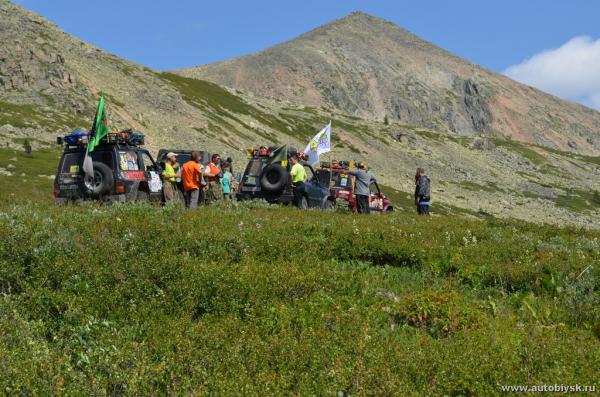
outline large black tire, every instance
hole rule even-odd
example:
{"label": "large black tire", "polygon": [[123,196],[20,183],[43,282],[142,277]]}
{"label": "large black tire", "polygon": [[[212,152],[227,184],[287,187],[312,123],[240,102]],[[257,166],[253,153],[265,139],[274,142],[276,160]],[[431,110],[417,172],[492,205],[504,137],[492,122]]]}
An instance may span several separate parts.
{"label": "large black tire", "polygon": [[334,210],[334,206],[332,201],[328,199],[323,203],[323,208],[321,208],[325,211],[332,211]]}
{"label": "large black tire", "polygon": [[106,164],[99,162],[94,161],[93,164],[94,172],[94,176],[93,180],[86,177],[84,184],[88,194],[94,198],[99,198],[111,192],[114,184],[114,177],[111,169]]}
{"label": "large black tire", "polygon": [[303,209],[307,209],[309,208],[308,203],[308,201],[306,196],[303,196],[301,202],[300,208]]}
{"label": "large black tire", "polygon": [[264,168],[261,175],[260,184],[263,191],[270,192],[279,192],[283,190],[287,184],[288,181],[287,170],[278,163],[273,163]]}

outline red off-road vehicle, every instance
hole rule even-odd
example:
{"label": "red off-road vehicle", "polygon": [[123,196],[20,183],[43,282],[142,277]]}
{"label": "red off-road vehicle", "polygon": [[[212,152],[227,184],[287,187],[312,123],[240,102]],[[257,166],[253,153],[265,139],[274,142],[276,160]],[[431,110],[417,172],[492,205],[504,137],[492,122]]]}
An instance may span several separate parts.
{"label": "red off-road vehicle", "polygon": [[[353,212],[357,212],[357,207],[356,198],[354,193],[355,183],[355,178],[349,172],[353,163],[347,161],[332,161],[332,165],[328,162],[322,162],[320,167],[315,172],[322,186],[330,186],[330,199],[338,206],[344,206]],[[392,202],[381,192],[377,182],[373,182],[370,187],[371,193],[369,198],[371,213],[379,214],[392,212],[394,209]]]}

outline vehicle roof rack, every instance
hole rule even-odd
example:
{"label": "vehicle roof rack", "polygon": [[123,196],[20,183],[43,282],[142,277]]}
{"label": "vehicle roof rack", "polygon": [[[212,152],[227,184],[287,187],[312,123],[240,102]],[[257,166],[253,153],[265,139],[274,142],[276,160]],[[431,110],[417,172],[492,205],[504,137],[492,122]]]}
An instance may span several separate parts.
{"label": "vehicle roof rack", "polygon": [[[134,147],[143,146],[145,143],[145,138],[143,134],[139,132],[135,132],[130,129],[120,131],[112,131],[100,140],[99,145],[112,145]],[[89,141],[89,135],[86,131],[76,130],[69,134],[61,137],[57,137],[56,143],[70,149],[86,147]]]}
{"label": "vehicle roof rack", "polygon": [[353,168],[354,163],[353,161],[343,160],[332,160],[331,162],[327,161],[325,161],[321,162],[321,168],[328,169],[349,169]]}

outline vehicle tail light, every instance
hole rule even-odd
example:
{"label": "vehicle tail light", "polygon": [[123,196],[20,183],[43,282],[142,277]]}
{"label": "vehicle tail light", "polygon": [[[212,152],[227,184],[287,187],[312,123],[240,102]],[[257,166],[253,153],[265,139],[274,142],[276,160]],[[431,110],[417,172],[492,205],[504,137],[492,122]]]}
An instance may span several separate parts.
{"label": "vehicle tail light", "polygon": [[116,192],[117,194],[121,194],[125,193],[126,189],[125,188],[125,184],[121,181],[116,181],[115,188],[116,188]]}
{"label": "vehicle tail light", "polygon": [[55,198],[60,196],[60,190],[57,182],[55,180],[54,185],[53,194]]}

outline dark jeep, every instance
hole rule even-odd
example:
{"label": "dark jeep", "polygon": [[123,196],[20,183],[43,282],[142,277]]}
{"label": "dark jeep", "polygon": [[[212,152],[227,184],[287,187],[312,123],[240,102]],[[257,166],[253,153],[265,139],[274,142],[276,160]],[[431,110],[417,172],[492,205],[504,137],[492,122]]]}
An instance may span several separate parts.
{"label": "dark jeep", "polygon": [[57,143],[64,144],[64,150],[60,160],[54,183],[54,190],[55,204],[65,204],[70,201],[93,200],[112,202],[145,201],[162,202],[162,182],[160,178],[160,169],[157,165],[148,151],[139,145],[143,143],[143,139],[131,140],[127,133],[111,133],[100,142],[91,154],[93,162],[94,178],[85,177],[83,170],[83,163],[86,152],[87,142],[87,136],[80,136],[75,140],[71,137],[58,138]]}
{"label": "dark jeep", "polygon": [[[274,148],[249,150],[250,158],[242,177],[236,196],[238,200],[263,199],[270,203],[279,204],[290,204],[293,200],[293,195],[289,173],[291,168],[287,158],[297,152],[295,150],[282,147],[274,151]],[[329,196],[329,189],[320,183],[312,167],[307,164],[303,164],[307,171],[308,179],[305,184],[306,192],[302,202],[302,208],[318,208],[326,210],[334,209]]]}
{"label": "dark jeep", "polygon": [[[196,150],[192,150],[186,149],[187,150],[179,149],[160,149],[157,155],[156,161],[164,168],[164,164],[166,160],[166,155],[170,152],[174,152],[177,156],[177,161],[180,166],[184,164],[191,159],[191,154]],[[200,154],[201,158],[201,164],[204,166],[211,161],[211,154],[206,151],[197,150]]]}

